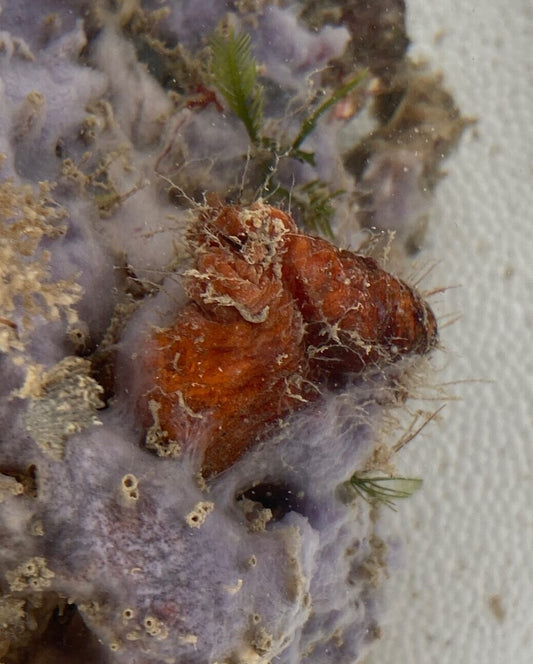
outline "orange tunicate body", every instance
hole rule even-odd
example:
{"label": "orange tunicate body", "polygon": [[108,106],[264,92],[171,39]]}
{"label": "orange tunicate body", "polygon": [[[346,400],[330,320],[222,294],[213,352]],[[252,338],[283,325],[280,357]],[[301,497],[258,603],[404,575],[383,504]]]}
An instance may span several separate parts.
{"label": "orange tunicate body", "polygon": [[200,456],[202,473],[208,478],[227,468],[286,415],[318,397],[320,385],[342,375],[363,370],[367,365],[393,361],[407,353],[425,353],[436,343],[437,327],[432,311],[413,289],[381,269],[373,259],[340,249],[325,240],[302,234],[287,214],[260,201],[249,208],[231,206],[203,209],[187,235],[195,262],[186,275],[185,286],[190,299],[171,327],[155,332],[148,341],[145,369],[152,387],[143,396],[140,403],[146,426],[152,426],[155,405],[161,435],[184,446],[193,445]]}
{"label": "orange tunicate body", "polygon": [[318,372],[337,373],[358,372],[372,363],[391,362],[408,353],[425,353],[435,344],[437,333],[435,317],[429,307],[414,290],[382,269],[374,259],[336,248],[324,239],[298,235],[288,241],[289,252],[285,264],[286,283],[293,294],[307,324],[306,339],[309,348],[313,350],[312,366]]}

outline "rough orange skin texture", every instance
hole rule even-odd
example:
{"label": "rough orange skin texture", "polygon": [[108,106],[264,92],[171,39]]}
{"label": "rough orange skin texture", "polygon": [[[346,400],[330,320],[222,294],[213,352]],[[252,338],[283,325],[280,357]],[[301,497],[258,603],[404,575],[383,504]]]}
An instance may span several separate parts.
{"label": "rough orange skin texture", "polygon": [[229,467],[287,414],[318,398],[320,386],[350,372],[359,372],[371,364],[389,363],[408,353],[426,353],[437,341],[437,326],[431,309],[412,288],[381,269],[373,259],[342,250],[324,240],[302,234],[288,215],[259,201],[249,208],[230,206],[204,209],[187,233],[195,264],[185,275],[185,285],[190,301],[178,314],[172,327],[155,332],[148,342],[145,368],[152,388],[143,396],[141,405],[146,426],[153,426],[155,410],[161,439],[185,446],[194,444],[204,477],[212,476]]}

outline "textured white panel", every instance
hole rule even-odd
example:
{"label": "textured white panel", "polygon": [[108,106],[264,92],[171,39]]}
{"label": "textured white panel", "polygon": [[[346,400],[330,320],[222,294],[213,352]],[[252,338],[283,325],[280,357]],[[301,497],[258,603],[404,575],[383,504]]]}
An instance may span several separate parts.
{"label": "textured white panel", "polygon": [[439,188],[424,257],[432,256],[440,261],[431,278],[433,284],[461,286],[444,294],[439,311],[460,312],[461,320],[441,333],[448,354],[441,380],[486,379],[493,382],[458,385],[454,391],[462,400],[447,405],[441,422],[404,450],[401,467],[414,469],[426,479],[423,491],[400,506],[400,513],[387,516],[391,529],[407,538],[406,568],[388,582],[388,603],[391,609],[383,638],[368,660],[373,664],[531,664],[533,660],[533,294],[533,5],[530,0],[467,2],[459,0],[408,0],[412,55],[425,57],[442,70],[464,113],[480,118],[477,126],[448,163],[449,175]]}

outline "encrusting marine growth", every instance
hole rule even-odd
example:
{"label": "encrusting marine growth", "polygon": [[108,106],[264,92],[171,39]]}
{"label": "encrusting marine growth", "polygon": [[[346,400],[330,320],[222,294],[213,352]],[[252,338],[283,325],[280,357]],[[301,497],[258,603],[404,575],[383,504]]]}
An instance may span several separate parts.
{"label": "encrusting marine growth", "polygon": [[301,234],[289,215],[260,201],[249,207],[227,206],[203,208],[187,233],[195,264],[186,273],[185,288],[190,299],[170,327],[157,330],[149,340],[145,358],[146,378],[152,386],[142,397],[141,406],[146,427],[158,426],[159,448],[172,445],[178,450],[192,440],[200,453],[202,473],[207,478],[228,468],[281,418],[320,396],[321,386],[338,384],[346,374],[359,372],[369,365],[389,364],[407,353],[425,354],[437,341],[437,325],[432,311],[417,292],[379,267],[374,259],[338,248],[324,239]]}
{"label": "encrusting marine growth", "polygon": [[[82,3],[2,1],[0,66],[0,336],[0,662],[108,664],[357,664],[381,633],[382,580],[398,566],[398,548],[378,510],[414,493],[422,480],[393,476],[392,456],[418,432],[412,425],[393,447],[386,437],[401,435],[402,419],[392,411],[413,396],[429,363],[418,360],[438,343],[435,316],[416,290],[386,272],[373,258],[333,246],[357,246],[363,227],[396,234],[389,248],[397,265],[423,247],[431,193],[441,177],[440,166],[468,124],[438,77],[408,59],[403,1],[271,2],[88,0]],[[433,419],[414,405],[414,418]]]}

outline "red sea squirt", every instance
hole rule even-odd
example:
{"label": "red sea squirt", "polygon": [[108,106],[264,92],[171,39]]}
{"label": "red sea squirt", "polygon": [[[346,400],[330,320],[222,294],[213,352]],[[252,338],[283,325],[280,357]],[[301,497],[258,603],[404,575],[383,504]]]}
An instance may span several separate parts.
{"label": "red sea squirt", "polygon": [[202,209],[188,231],[188,239],[193,255],[193,267],[185,274],[185,285],[189,300],[170,327],[155,331],[149,339],[144,368],[151,386],[139,402],[146,428],[156,425],[162,445],[195,446],[204,477],[214,476],[229,467],[286,415],[319,398],[321,385],[347,373],[360,372],[371,364],[389,363],[407,354],[428,352],[437,342],[437,325],[432,311],[415,290],[380,268],[374,259],[337,248],[328,241],[301,233],[289,215],[260,201],[249,207],[223,206]]}

